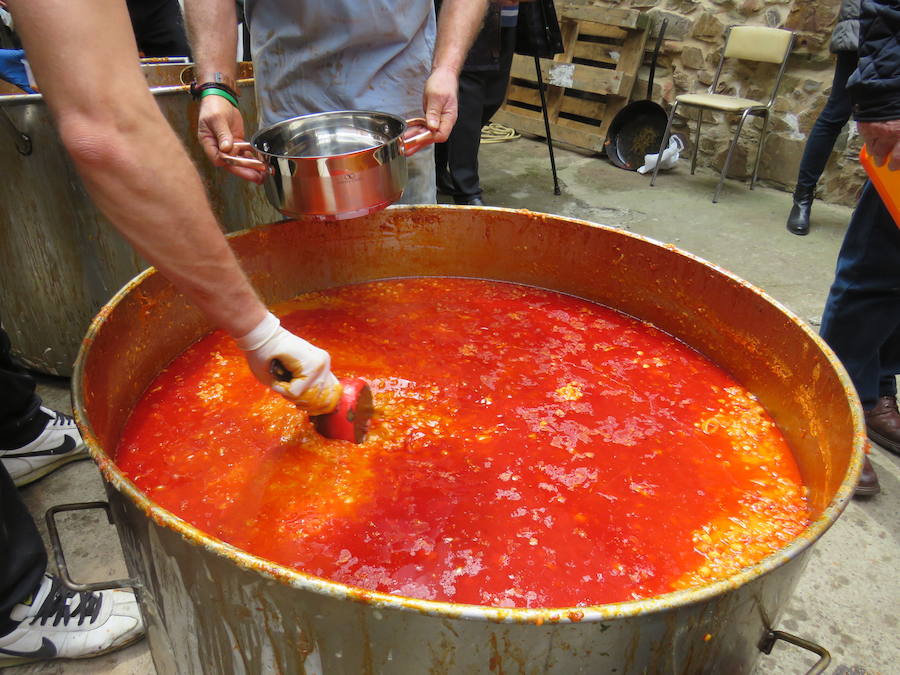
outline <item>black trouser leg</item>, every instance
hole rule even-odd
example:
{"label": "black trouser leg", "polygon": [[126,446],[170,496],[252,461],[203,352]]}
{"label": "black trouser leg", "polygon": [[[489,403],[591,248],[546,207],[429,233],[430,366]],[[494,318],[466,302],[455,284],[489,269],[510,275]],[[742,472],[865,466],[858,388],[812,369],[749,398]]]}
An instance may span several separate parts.
{"label": "black trouser leg", "polygon": [[856,53],[841,52],[837,55],[832,90],[824,108],[819,115],[809,135],[799,169],[797,187],[814,188],[825,167],[836,140],[852,113],[850,96],[846,91],[846,83],[851,74],[857,69],[858,57]]}
{"label": "black trouser leg", "polygon": [[506,27],[501,29],[501,49],[499,67],[498,71],[489,71],[484,73],[484,98],[482,114],[482,126],[486,125],[501,106],[505,100],[516,41],[516,27]]}
{"label": "black trouser leg", "polygon": [[458,119],[443,149],[446,153],[448,170],[457,195],[463,197],[480,196],[481,192],[478,171],[478,157],[484,102],[483,71],[463,71],[459,78]]}
{"label": "black trouser leg", "polygon": [[505,96],[515,44],[515,28],[502,28],[501,33],[501,50],[499,67],[494,70],[465,70],[460,74],[458,98],[458,118],[447,142],[436,146],[437,167],[440,173],[442,166],[447,166],[457,196],[462,198],[480,196],[481,192],[478,165],[478,156],[482,126],[487,124],[502,104]]}
{"label": "black trouser leg", "polygon": [[25,599],[38,585],[46,569],[47,559],[46,550],[35,524],[10,476],[0,462],[0,635],[4,635],[14,628],[15,624],[9,620],[9,613],[15,605]]}
{"label": "black trouser leg", "polygon": [[164,57],[191,56],[180,7],[177,0],[165,0],[153,2],[138,0],[129,0],[127,4],[139,51],[146,57]]}
{"label": "black trouser leg", "polygon": [[0,326],[0,450],[18,447],[29,442],[38,436],[49,421],[49,417],[40,411],[41,399],[35,392],[36,386],[34,378],[26,371],[13,361],[10,351],[10,340],[8,334]]}

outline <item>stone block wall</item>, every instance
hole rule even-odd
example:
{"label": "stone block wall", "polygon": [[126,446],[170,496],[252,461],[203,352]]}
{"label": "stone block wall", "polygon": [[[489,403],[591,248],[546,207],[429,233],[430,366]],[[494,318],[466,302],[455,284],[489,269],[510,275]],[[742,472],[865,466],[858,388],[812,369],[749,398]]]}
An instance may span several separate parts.
{"label": "stone block wall", "polygon": [[[669,19],[655,78],[653,99],[668,109],[677,94],[705,92],[713,80],[727,26],[738,24],[786,28],[796,31],[795,44],[776,100],[760,165],[759,178],[765,184],[793,191],[806,139],[831,90],[835,57],[828,50],[841,0],[591,0],[593,5],[640,9],[651,17],[651,38],[647,42],[647,65],[663,18]],[[819,199],[852,206],[866,175],[857,160],[861,143],[852,122],[839,136],[818,187]],[[777,72],[777,66],[740,61],[723,71],[717,92],[767,101]],[[721,170],[738,116],[714,113],[704,116],[697,164]],[[742,134],[728,175],[747,179],[752,171],[761,122],[751,117]],[[692,147],[696,117],[679,115],[673,129],[686,139],[689,151]],[[645,98],[649,68],[645,64],[634,90],[633,99]]]}

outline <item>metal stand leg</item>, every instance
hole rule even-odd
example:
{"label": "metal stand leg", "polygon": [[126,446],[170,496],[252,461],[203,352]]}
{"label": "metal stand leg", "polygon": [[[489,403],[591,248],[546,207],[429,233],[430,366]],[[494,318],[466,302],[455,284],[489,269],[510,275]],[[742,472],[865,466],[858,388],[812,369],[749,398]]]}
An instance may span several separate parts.
{"label": "metal stand leg", "polygon": [[556,167],[549,120],[548,115],[539,57],[534,55],[534,60],[536,71],[536,75],[541,102],[541,106],[545,128],[546,140],[549,153],[554,186],[554,195],[560,195],[561,191],[559,185]]}
{"label": "metal stand leg", "polygon": [[676,100],[669,114],[657,157],[657,162],[654,168],[650,183],[650,187],[654,185],[660,166],[660,159],[668,141],[673,120],[678,103]]}
{"label": "metal stand leg", "polygon": [[763,114],[763,123],[759,138],[757,152],[752,175],[750,185],[751,191],[754,187],[757,179],[758,169],[767,131],[767,126],[769,119],[768,109]]}
{"label": "metal stand leg", "polygon": [[726,174],[743,125],[748,115],[748,111],[744,111],[741,117],[728,151],[721,173],[720,177],[712,202],[716,204],[725,179]]}
{"label": "metal stand leg", "polygon": [[694,146],[692,154],[690,174],[694,176],[699,147],[700,135],[702,121],[703,109],[698,107],[698,117],[694,137]]}

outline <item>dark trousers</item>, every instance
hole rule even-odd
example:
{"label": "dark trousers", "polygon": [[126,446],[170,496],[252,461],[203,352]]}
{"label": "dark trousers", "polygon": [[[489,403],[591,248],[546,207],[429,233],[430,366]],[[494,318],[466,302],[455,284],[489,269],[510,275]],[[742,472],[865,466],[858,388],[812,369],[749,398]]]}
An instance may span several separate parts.
{"label": "dark trousers", "polygon": [[27,597],[37,586],[46,570],[47,562],[46,550],[34,522],[10,476],[0,462],[0,637],[16,627],[9,618],[12,608]]}
{"label": "dark trousers", "polygon": [[846,89],[847,80],[856,69],[858,61],[857,52],[838,52],[831,92],[825,106],[814,124],[807,141],[801,161],[797,183],[798,188],[813,188],[823,172],[836,140],[851,115],[851,101]]}
{"label": "dark trousers", "polygon": [[848,372],[865,409],[872,409],[880,395],[897,395],[894,375],[900,372],[900,230],[887,210],[871,182],[867,182],[852,216],[838,257],[835,277],[827,299],[820,334],[834,351]]}
{"label": "dark trousers", "polygon": [[8,334],[0,326],[0,450],[18,447],[36,438],[49,420],[48,416],[40,411],[41,399],[35,392],[36,386],[35,380],[28,372],[13,361],[10,352],[10,340]]}
{"label": "dark trousers", "polygon": [[[45,571],[47,562],[46,550],[32,518],[10,476],[0,462],[0,636],[13,628],[9,621],[9,614],[13,606],[27,597],[37,585]],[[50,418],[39,410],[41,400],[35,392],[35,380],[13,361],[10,354],[10,341],[6,332],[0,327],[0,449],[20,446],[36,437]]]}
{"label": "dark trousers", "polygon": [[495,70],[463,70],[460,75],[458,97],[458,119],[446,143],[435,144],[435,159],[438,176],[449,176],[454,196],[465,197],[481,196],[481,190],[478,168],[478,155],[482,126],[488,123],[504,101],[515,45],[516,27],[501,28],[501,48],[499,68]]}
{"label": "dark trousers", "polygon": [[187,56],[191,56],[181,11],[178,0],[126,0],[139,52],[144,56],[153,58]]}

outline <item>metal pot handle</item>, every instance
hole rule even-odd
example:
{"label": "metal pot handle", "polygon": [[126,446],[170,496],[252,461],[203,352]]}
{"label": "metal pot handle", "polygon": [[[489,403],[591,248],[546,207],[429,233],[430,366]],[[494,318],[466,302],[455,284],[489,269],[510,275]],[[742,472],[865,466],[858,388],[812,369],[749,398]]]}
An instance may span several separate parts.
{"label": "metal pot handle", "polygon": [[54,516],[58,513],[68,511],[95,509],[105,509],[109,523],[113,524],[109,503],[105,501],[95,501],[97,502],[74,503],[59,505],[49,508],[45,516],[51,545],[58,568],[58,575],[62,583],[71,590],[83,592],[87,591],[91,592],[110,589],[131,587],[137,589],[141,587],[141,583],[137,579],[130,578],[87,584],[83,584],[73,581],[69,575],[67,564],[65,560]]}
{"label": "metal pot handle", "polygon": [[[226,163],[239,167],[252,169],[269,174],[269,168],[265,163],[258,159],[233,154],[225,153],[220,151],[220,155]],[[254,150],[252,144],[246,141],[235,141],[233,144],[233,152],[239,153],[248,151],[253,152]]]}
{"label": "metal pot handle", "polygon": [[807,672],[807,675],[818,675],[824,672],[830,663],[831,659],[829,652],[824,648],[812,642],[782,631],[767,630],[760,641],[758,648],[766,654],[770,654],[776,641],[781,640],[808,650],[816,654],[820,657],[816,664]]}
{"label": "metal pot handle", "polygon": [[[426,127],[425,131],[408,138],[403,139],[402,151],[405,157],[411,156],[425,147],[434,143],[434,133]],[[413,118],[406,121],[407,127],[416,126],[426,126],[426,120],[423,118]]]}

